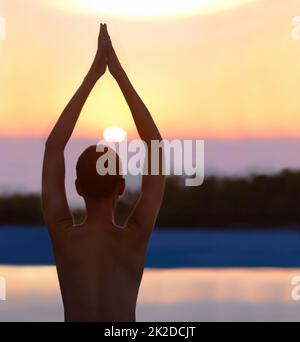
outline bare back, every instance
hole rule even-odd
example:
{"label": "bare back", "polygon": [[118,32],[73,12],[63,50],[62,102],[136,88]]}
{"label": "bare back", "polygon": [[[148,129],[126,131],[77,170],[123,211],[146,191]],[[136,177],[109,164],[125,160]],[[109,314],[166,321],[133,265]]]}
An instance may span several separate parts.
{"label": "bare back", "polygon": [[134,232],[127,228],[119,228],[113,225],[104,228],[100,226],[96,227],[83,225],[71,228],[66,231],[66,238],[57,242],[53,241],[54,252],[65,311],[65,321],[98,321],[130,322],[135,321],[135,312],[138,293],[143,273],[147,242],[141,242]]}

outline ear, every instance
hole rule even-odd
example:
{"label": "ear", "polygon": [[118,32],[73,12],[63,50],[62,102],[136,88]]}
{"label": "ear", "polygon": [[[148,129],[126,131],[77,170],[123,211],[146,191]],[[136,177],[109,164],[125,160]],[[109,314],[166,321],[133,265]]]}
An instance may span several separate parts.
{"label": "ear", "polygon": [[77,178],[75,181],[75,185],[77,192],[80,196],[82,196],[82,192],[80,186],[79,180]]}
{"label": "ear", "polygon": [[125,179],[122,177],[119,183],[118,192],[118,196],[120,196],[124,193],[125,189]]}

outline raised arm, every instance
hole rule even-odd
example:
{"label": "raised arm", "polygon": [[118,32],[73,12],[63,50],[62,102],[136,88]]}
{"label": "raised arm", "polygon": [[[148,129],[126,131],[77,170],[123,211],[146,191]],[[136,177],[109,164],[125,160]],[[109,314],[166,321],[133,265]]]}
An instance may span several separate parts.
{"label": "raised arm", "polygon": [[42,183],[42,199],[44,218],[49,229],[52,234],[63,232],[63,228],[71,227],[73,223],[73,219],[68,206],[65,190],[65,172],[64,149],[71,136],[82,109],[91,91],[98,80],[105,72],[107,65],[107,45],[104,33],[104,26],[101,24],[100,32],[98,42],[98,47],[95,59],[88,73],[83,82],[60,116],[55,126],[47,139],[44,156]]}
{"label": "raised arm", "polygon": [[[158,129],[149,111],[137,93],[121,65],[118,59],[106,30],[108,42],[108,66],[111,73],[117,82],[125,98],[130,109],[138,132],[140,137],[146,144],[148,148],[148,151],[150,151],[151,142],[155,140],[161,142],[162,138]],[[149,175],[143,175],[141,193],[139,199],[128,220],[128,226],[139,229],[147,236],[151,233],[157,217],[161,204],[164,191],[165,178],[162,174],[162,161],[160,162],[159,175]],[[148,158],[148,170],[151,170],[150,152]]]}

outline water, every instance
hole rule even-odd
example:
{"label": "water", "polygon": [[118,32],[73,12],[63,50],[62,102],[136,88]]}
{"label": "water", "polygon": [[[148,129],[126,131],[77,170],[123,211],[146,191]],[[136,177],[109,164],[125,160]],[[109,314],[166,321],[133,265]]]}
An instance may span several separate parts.
{"label": "water", "polygon": [[[298,231],[284,228],[275,230],[239,230],[235,229],[217,230],[190,230],[186,229],[176,230],[155,230],[152,236],[146,261],[146,268],[196,268],[205,267],[209,268],[216,267],[267,267],[296,268],[300,267],[300,235]],[[53,265],[53,259],[50,242],[47,231],[42,228],[27,228],[1,227],[0,232],[0,264],[7,265]]]}
{"label": "water", "polygon": [[[240,269],[220,268],[206,269],[145,269],[138,300],[137,311],[137,321],[180,321],[277,321],[300,321],[300,301],[292,301],[291,292],[292,288],[291,279],[300,275],[300,269],[268,269],[262,268]],[[63,307],[56,272],[54,266],[0,266],[0,276],[6,279],[6,301],[0,301],[0,321],[63,321]]]}
{"label": "water", "polygon": [[[137,320],[142,321],[300,321],[300,301],[294,301],[291,295],[293,287],[291,280],[296,276],[300,276],[300,237],[298,231],[285,229],[264,231],[260,230],[180,230],[155,231],[151,240],[137,306]],[[6,282],[6,301],[0,301],[0,321],[63,321],[63,309],[56,272],[53,262],[49,238],[46,230],[39,228],[8,228],[0,228],[0,275]]]}

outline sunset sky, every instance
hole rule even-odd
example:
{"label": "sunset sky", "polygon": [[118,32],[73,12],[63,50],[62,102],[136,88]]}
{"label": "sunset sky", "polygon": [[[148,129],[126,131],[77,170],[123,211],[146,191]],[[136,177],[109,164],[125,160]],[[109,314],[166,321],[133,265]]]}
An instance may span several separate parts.
{"label": "sunset sky", "polygon": [[[299,0],[234,0],[224,1],[208,0],[171,1],[127,0],[127,6],[121,5],[125,1],[41,0],[1,0],[0,5],[0,15],[5,17],[7,25],[7,40],[0,42],[0,120],[0,137],[45,137],[69,99],[80,84],[94,57],[100,20],[107,22],[116,51],[130,78],[152,113],[165,137],[235,138],[300,138],[300,41],[291,40],[292,18],[300,13]],[[92,138],[101,138],[101,132],[108,126],[121,126],[132,136],[135,132],[128,108],[115,82],[108,72],[97,85],[87,103],[75,132],[77,137]]]}

